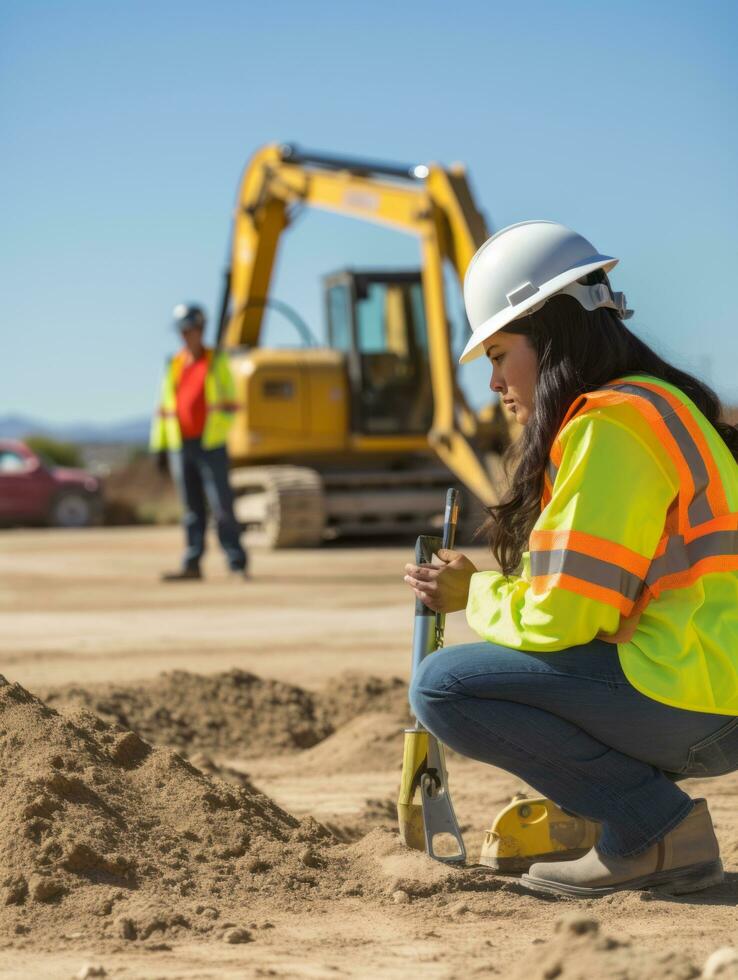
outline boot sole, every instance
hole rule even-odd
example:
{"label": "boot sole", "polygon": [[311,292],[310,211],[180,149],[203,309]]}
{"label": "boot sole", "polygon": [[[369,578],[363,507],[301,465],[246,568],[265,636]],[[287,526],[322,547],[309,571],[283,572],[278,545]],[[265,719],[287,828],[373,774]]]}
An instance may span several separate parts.
{"label": "boot sole", "polygon": [[523,857],[503,857],[499,858],[483,856],[479,859],[478,864],[489,868],[501,875],[519,875],[527,871],[534,863],[545,862],[549,863],[556,862],[563,862],[578,859],[588,853],[589,848],[580,848]]}
{"label": "boot sole", "polygon": [[588,898],[610,895],[618,891],[633,890],[653,890],[664,894],[679,895],[698,891],[721,883],[724,879],[723,863],[719,859],[715,861],[673,870],[659,872],[608,887],[592,888],[577,886],[537,878],[524,874],[519,882],[530,891],[548,894]]}

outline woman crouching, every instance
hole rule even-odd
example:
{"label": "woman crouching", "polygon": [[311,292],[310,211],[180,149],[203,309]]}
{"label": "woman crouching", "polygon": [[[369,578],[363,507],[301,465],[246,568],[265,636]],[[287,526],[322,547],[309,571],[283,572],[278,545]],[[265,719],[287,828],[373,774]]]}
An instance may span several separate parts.
{"label": "woman crouching", "polygon": [[720,420],[720,401],[706,385],[664,361],[624,326],[625,300],[611,289],[607,273],[619,260],[599,254],[583,237],[553,222],[532,221],[511,226],[488,239],[471,262],[464,285],[465,301],[473,333],[461,362],[486,354],[492,366],[491,386],[524,428],[509,492],[490,512],[486,528],[499,571],[478,572],[470,560],[458,552],[442,552],[443,566],[407,565],[405,580],[427,607],[446,613],[466,608],[467,621],[483,642],[452,647],[426,658],[412,683],[411,702],[417,718],[442,742],[458,752],[513,772],[566,810],[602,824],[598,844],[577,860],[534,864],[522,880],[530,889],[590,897],[623,889],[664,888],[676,893],[700,890],[723,880],[719,850],[705,800],[692,800],[675,782],[682,777],[719,775],[738,769],[738,433]]}

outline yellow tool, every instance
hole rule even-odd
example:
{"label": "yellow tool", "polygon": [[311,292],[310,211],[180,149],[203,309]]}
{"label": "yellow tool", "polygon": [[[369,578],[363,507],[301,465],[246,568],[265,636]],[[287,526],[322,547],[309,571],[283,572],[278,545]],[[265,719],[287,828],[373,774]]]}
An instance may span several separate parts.
{"label": "yellow tool", "polygon": [[[413,849],[424,850],[434,859],[446,863],[464,863],[466,858],[465,845],[453,808],[449,791],[443,748],[435,737],[416,722],[415,728],[405,731],[403,766],[397,809],[400,835],[405,844]],[[413,676],[423,659],[443,645],[445,615],[433,612],[416,598],[412,672]],[[458,491],[452,488],[447,491],[442,538],[424,535],[417,538],[415,557],[418,564],[430,563],[440,548],[453,548],[459,512]],[[440,853],[450,845],[450,853]]]}
{"label": "yellow tool", "polygon": [[535,861],[572,860],[584,855],[598,841],[601,825],[561,810],[553,801],[543,798],[523,798],[514,800],[498,814],[483,843],[479,863],[502,873],[518,874],[527,871]]}

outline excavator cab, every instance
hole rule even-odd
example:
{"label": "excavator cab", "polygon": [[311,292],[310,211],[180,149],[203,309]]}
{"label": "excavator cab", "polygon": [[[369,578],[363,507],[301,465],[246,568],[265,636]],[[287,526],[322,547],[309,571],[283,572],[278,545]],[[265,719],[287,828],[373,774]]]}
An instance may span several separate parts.
{"label": "excavator cab", "polygon": [[358,434],[425,434],[433,422],[433,404],[426,324],[420,271],[363,271],[345,270],[324,278],[328,346],[345,354],[349,387],[351,431]]}

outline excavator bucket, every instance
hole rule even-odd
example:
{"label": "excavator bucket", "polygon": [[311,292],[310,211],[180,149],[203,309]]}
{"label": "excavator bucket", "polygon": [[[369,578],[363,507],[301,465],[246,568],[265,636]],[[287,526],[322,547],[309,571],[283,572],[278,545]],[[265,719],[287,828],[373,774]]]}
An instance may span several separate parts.
{"label": "excavator bucket", "polygon": [[400,836],[405,845],[413,849],[422,851],[426,850],[425,834],[420,790],[421,778],[427,767],[428,745],[428,732],[421,730],[409,729],[405,731],[403,761],[400,790],[398,799],[397,810]]}
{"label": "excavator bucket", "polygon": [[498,814],[492,826],[487,832],[482,846],[479,863],[504,874],[518,874],[526,872],[535,861],[572,860],[584,855],[598,840],[601,828],[599,824],[565,812],[547,798],[524,798],[514,800]]}

